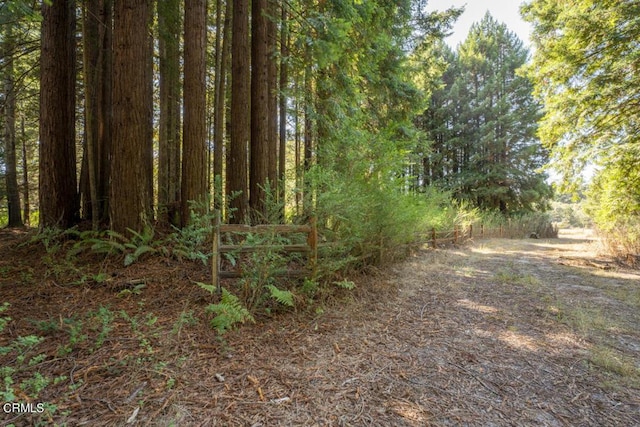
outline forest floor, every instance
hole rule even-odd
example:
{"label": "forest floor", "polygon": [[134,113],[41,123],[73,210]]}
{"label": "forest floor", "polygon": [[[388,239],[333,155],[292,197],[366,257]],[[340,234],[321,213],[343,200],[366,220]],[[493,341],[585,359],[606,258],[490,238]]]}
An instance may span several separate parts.
{"label": "forest floor", "polygon": [[[209,280],[206,266],[153,255],[124,269],[121,262],[87,257],[70,260],[57,248],[17,244],[29,238],[22,232],[0,231],[0,303],[11,303],[0,317],[11,317],[0,336],[0,345],[13,349],[0,359],[5,381],[3,398],[11,389],[16,402],[33,404],[31,414],[3,404],[0,425],[211,426],[640,426],[640,272],[620,267],[597,254],[597,243],[586,230],[562,230],[559,239],[537,240],[486,239],[447,249],[421,249],[403,262],[354,280],[357,286],[353,291],[342,290],[315,308],[273,315],[242,326],[220,338],[207,324],[204,309],[214,298],[192,282]],[[38,344],[18,339],[30,335],[45,338]]]}

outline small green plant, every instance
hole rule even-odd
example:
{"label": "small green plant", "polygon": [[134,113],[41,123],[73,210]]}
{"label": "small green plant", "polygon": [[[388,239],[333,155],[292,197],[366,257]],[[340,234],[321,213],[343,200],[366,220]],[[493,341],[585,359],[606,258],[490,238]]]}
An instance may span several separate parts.
{"label": "small green plant", "polygon": [[292,307],[294,306],[294,296],[292,292],[287,290],[282,290],[272,284],[270,284],[265,287],[269,290],[269,296],[276,301],[281,304],[285,306]]}
{"label": "small green plant", "polygon": [[135,285],[131,288],[126,288],[118,292],[118,297],[127,297],[133,295],[139,295],[143,292],[141,291],[147,286],[143,283],[140,283]]}
{"label": "small green plant", "polygon": [[37,398],[40,393],[51,383],[51,379],[44,376],[39,372],[35,372],[32,377],[25,380],[20,383],[21,390],[33,398]]}
{"label": "small green plant", "polygon": [[182,330],[185,326],[193,326],[198,324],[198,320],[195,316],[193,310],[183,310],[174,324],[172,329],[172,333],[179,336]]}
{"label": "small green plant", "polygon": [[356,286],[354,282],[352,281],[347,280],[344,280],[340,281],[332,282],[338,287],[344,289],[351,290],[355,289]]}
{"label": "small green plant", "polygon": [[[121,318],[130,323],[132,331],[137,338],[139,343],[139,347],[149,354],[153,354],[153,348],[150,340],[142,329],[140,321],[137,316],[132,317],[125,311],[121,309],[120,314]],[[150,313],[146,317],[145,325],[149,327],[154,325],[157,320],[157,317]]]}
{"label": "small green plant", "polygon": [[[226,288],[222,288],[222,293],[220,302],[216,304],[210,304],[206,309],[207,312],[213,314],[214,316],[210,323],[215,330],[222,335],[234,327],[239,323],[243,323],[247,321],[255,322],[250,312],[243,306],[238,298],[229,292]],[[201,286],[205,284],[198,283],[203,289],[210,290],[209,285]]]}
{"label": "small green plant", "polygon": [[55,252],[60,249],[61,242],[66,239],[68,235],[78,232],[74,229],[65,230],[55,227],[48,227],[42,229],[36,234],[31,237],[32,238],[20,246],[41,243],[45,248],[46,252],[50,254]]}
{"label": "small green plant", "polygon": [[100,348],[103,344],[112,329],[112,323],[116,315],[106,307],[100,306],[96,312],[88,314],[99,324],[94,327],[99,330],[99,333],[95,340],[94,350]]}
{"label": "small green plant", "polygon": [[127,229],[132,236],[130,238],[120,233],[110,230],[102,232],[96,232],[92,231],[80,233],[78,241],[67,254],[67,258],[75,256],[79,253],[88,250],[97,254],[103,254],[107,256],[116,254],[120,254],[124,255],[124,267],[128,266],[136,262],[143,254],[157,252],[159,243],[154,241],[155,231],[150,227],[146,227],[141,234],[131,229]]}
{"label": "small green plant", "polygon": [[[17,378],[23,378],[19,385],[20,391],[30,399],[36,399],[41,392],[51,384],[52,379],[45,376],[40,372],[36,370],[37,366],[44,362],[47,357],[45,353],[38,353],[37,348],[44,340],[44,338],[33,335],[27,336],[20,336],[5,346],[0,346],[0,356],[9,356],[12,360],[12,364],[0,367],[0,376],[2,383],[0,390],[0,399],[5,402],[12,402],[17,400],[17,392],[15,386]],[[0,316],[0,333],[3,332],[11,318],[7,316]],[[0,313],[5,312],[9,307],[9,303],[3,303],[0,307]],[[62,381],[67,378],[62,376],[53,380],[54,383]]]}
{"label": "small green plant", "polygon": [[317,293],[319,289],[319,284],[317,281],[306,278],[305,279],[301,288],[302,293],[311,299],[316,296]]}
{"label": "small green plant", "polygon": [[175,231],[169,239],[173,244],[172,254],[177,257],[195,261],[200,260],[205,266],[210,256],[210,244],[209,244],[212,231],[212,225],[215,219],[215,214],[208,209],[209,205],[205,202],[190,202],[190,220],[186,227],[180,228],[174,227]]}
{"label": "small green plant", "polygon": [[69,354],[74,351],[75,346],[83,342],[87,339],[87,335],[83,333],[83,322],[75,317],[63,319],[63,326],[67,331],[69,335],[69,342],[63,346],[58,348],[58,354],[63,355]]}

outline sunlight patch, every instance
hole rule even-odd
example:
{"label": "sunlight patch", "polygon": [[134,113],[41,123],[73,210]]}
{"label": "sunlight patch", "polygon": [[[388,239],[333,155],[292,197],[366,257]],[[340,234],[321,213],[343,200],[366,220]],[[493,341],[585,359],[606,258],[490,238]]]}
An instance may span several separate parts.
{"label": "sunlight patch", "polygon": [[557,350],[572,349],[586,349],[585,345],[579,338],[572,334],[568,333],[556,333],[552,334],[547,334],[547,339]]}
{"label": "sunlight patch", "polygon": [[391,402],[390,407],[391,411],[408,421],[410,425],[421,426],[426,425],[430,420],[429,413],[419,405],[415,403],[407,401],[400,401],[399,400]]}
{"label": "sunlight patch", "polygon": [[521,350],[536,351],[540,348],[536,345],[535,341],[525,335],[519,334],[512,331],[506,331],[499,334],[498,337],[499,339],[507,344],[512,347]]}
{"label": "sunlight patch", "polygon": [[499,311],[495,307],[483,305],[477,303],[466,299],[462,299],[457,301],[457,304],[465,308],[477,311],[483,313],[496,313]]}

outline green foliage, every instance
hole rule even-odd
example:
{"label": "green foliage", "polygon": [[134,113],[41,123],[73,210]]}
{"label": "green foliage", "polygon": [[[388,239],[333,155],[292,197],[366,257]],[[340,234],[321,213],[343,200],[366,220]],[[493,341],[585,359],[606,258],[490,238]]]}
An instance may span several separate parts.
{"label": "green foliage", "polygon": [[441,228],[452,228],[458,212],[447,195],[433,189],[425,194],[417,194],[403,191],[404,179],[386,175],[357,177],[316,171],[317,185],[325,190],[317,196],[317,216],[321,234],[328,243],[320,247],[319,277],[331,277],[337,271],[390,261],[402,257],[406,252],[409,245],[418,241],[432,227]]}
{"label": "green foliage", "polygon": [[[626,261],[628,257],[640,254],[640,167],[638,163],[640,148],[630,149],[606,167],[598,172],[587,192],[588,201],[586,210],[592,218],[603,238],[606,247],[610,253]],[[636,260],[628,260],[635,264]]]}
{"label": "green foliage", "polygon": [[[222,293],[220,302],[216,304],[211,304],[205,309],[209,313],[214,314],[215,317],[211,320],[210,324],[220,335],[235,327],[239,323],[243,323],[247,321],[255,322],[250,312],[242,305],[239,299],[225,288],[222,288]],[[203,287],[206,289],[209,287]],[[198,283],[201,287],[202,285]]]}
{"label": "green foliage", "polygon": [[550,213],[551,219],[554,223],[557,223],[560,228],[577,227],[583,228],[592,226],[592,221],[585,210],[585,204],[582,202],[570,202],[556,201],[551,204],[552,209]]}
{"label": "green foliage", "polygon": [[433,92],[430,107],[416,119],[416,124],[426,132],[414,149],[416,184],[423,186],[433,185],[451,192],[456,199],[484,210],[501,210],[504,214],[545,209],[552,190],[545,180],[546,176],[539,170],[546,161],[546,154],[536,137],[537,121],[540,116],[540,105],[533,97],[533,85],[518,70],[527,62],[528,52],[515,34],[487,14],[481,21],[473,25],[466,40],[454,52],[443,43],[435,47],[432,54],[441,59],[445,66],[439,85]]}
{"label": "green foliage", "polygon": [[640,91],[640,76],[635,71],[640,52],[637,41],[640,36],[639,14],[640,6],[637,2],[597,2],[582,0],[570,3],[545,0],[534,0],[522,8],[525,18],[533,24],[536,52],[529,73],[536,84],[537,95],[545,102],[545,115],[541,123],[540,136],[551,152],[554,167],[562,178],[561,190],[576,192],[583,180],[583,172],[586,165],[596,166],[596,174],[588,192],[588,211],[598,228],[604,235],[608,248],[616,255],[624,257],[640,253],[640,170],[638,140],[640,125],[637,119],[637,95]]}
{"label": "green foliage", "polygon": [[84,322],[75,316],[63,319],[62,324],[62,328],[68,333],[69,339],[68,343],[58,348],[58,354],[62,356],[67,355],[73,352],[76,345],[80,344],[87,340],[88,335],[84,333]]}
{"label": "green foliage", "polygon": [[279,303],[285,306],[292,307],[294,306],[294,296],[292,292],[287,290],[282,290],[278,288],[274,284],[270,284],[265,287],[269,292],[270,297]]}
{"label": "green foliage", "polygon": [[207,209],[208,205],[201,203],[191,202],[190,219],[185,227],[181,228],[174,228],[174,232],[168,239],[172,245],[172,249],[171,253],[178,258],[185,258],[193,261],[199,260],[206,266],[210,255],[210,244],[212,232],[212,226],[215,220],[215,213]]}
{"label": "green foliage", "polygon": [[[0,346],[0,357],[4,358],[3,362],[10,359],[11,363],[3,363],[0,369],[0,375],[3,387],[0,390],[0,399],[5,402],[11,402],[16,401],[17,395],[17,391],[15,385],[17,378],[23,378],[19,385],[20,390],[30,398],[36,400],[41,392],[52,382],[51,378],[46,377],[37,370],[37,366],[46,359],[46,355],[42,353],[37,353],[37,347],[44,341],[43,337],[32,335],[27,336],[19,336],[13,340],[9,340],[8,345]],[[0,316],[0,333],[3,333],[6,325],[12,318],[5,316]],[[0,307],[0,314],[8,309],[9,304],[5,302]]]}
{"label": "green foliage", "polygon": [[73,257],[82,252],[88,250],[94,253],[108,256],[116,254],[120,255],[124,255],[123,263],[125,267],[129,266],[139,260],[144,254],[157,252],[161,242],[154,240],[155,233],[152,227],[147,227],[140,233],[134,230],[128,229],[132,237],[127,237],[120,233],[110,230],[99,232],[90,231],[79,233],[76,232],[78,240],[67,253],[67,258]]}
{"label": "green foliage", "polygon": [[344,289],[351,290],[355,289],[356,286],[354,282],[347,280],[344,280],[340,281],[332,282],[338,287]]}
{"label": "green foliage", "polygon": [[95,340],[94,349],[100,348],[104,343],[108,335],[113,329],[112,323],[116,315],[106,307],[100,306],[98,310],[93,313],[89,313],[89,316],[92,317],[97,324],[93,327],[100,332],[99,333]]}
{"label": "green foliage", "polygon": [[640,26],[637,18],[640,14],[640,3],[631,1],[603,1],[581,0],[570,2],[561,2],[550,0],[534,0],[523,6],[522,11],[526,20],[533,24],[533,39],[536,49],[528,73],[535,83],[537,95],[545,102],[545,114],[540,125],[540,139],[551,151],[554,167],[563,179],[563,190],[574,191],[580,187],[584,165],[602,160],[617,162],[627,150],[637,145],[639,129],[636,111],[636,95],[640,90],[640,75],[634,72],[640,52],[637,41],[640,37]]}

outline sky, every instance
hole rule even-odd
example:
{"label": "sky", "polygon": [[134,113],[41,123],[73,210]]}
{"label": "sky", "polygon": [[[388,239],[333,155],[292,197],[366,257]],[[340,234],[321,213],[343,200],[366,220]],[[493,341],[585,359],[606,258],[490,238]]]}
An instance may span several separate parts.
{"label": "sky", "polygon": [[524,1],[516,0],[428,0],[427,6],[427,10],[431,11],[436,10],[444,10],[454,6],[458,7],[466,5],[465,11],[458,19],[453,28],[453,34],[445,40],[453,49],[465,39],[472,24],[481,20],[487,9],[496,20],[505,24],[511,31],[515,32],[525,45],[530,46],[529,36],[531,31],[531,26],[522,20],[519,13],[520,4]]}

